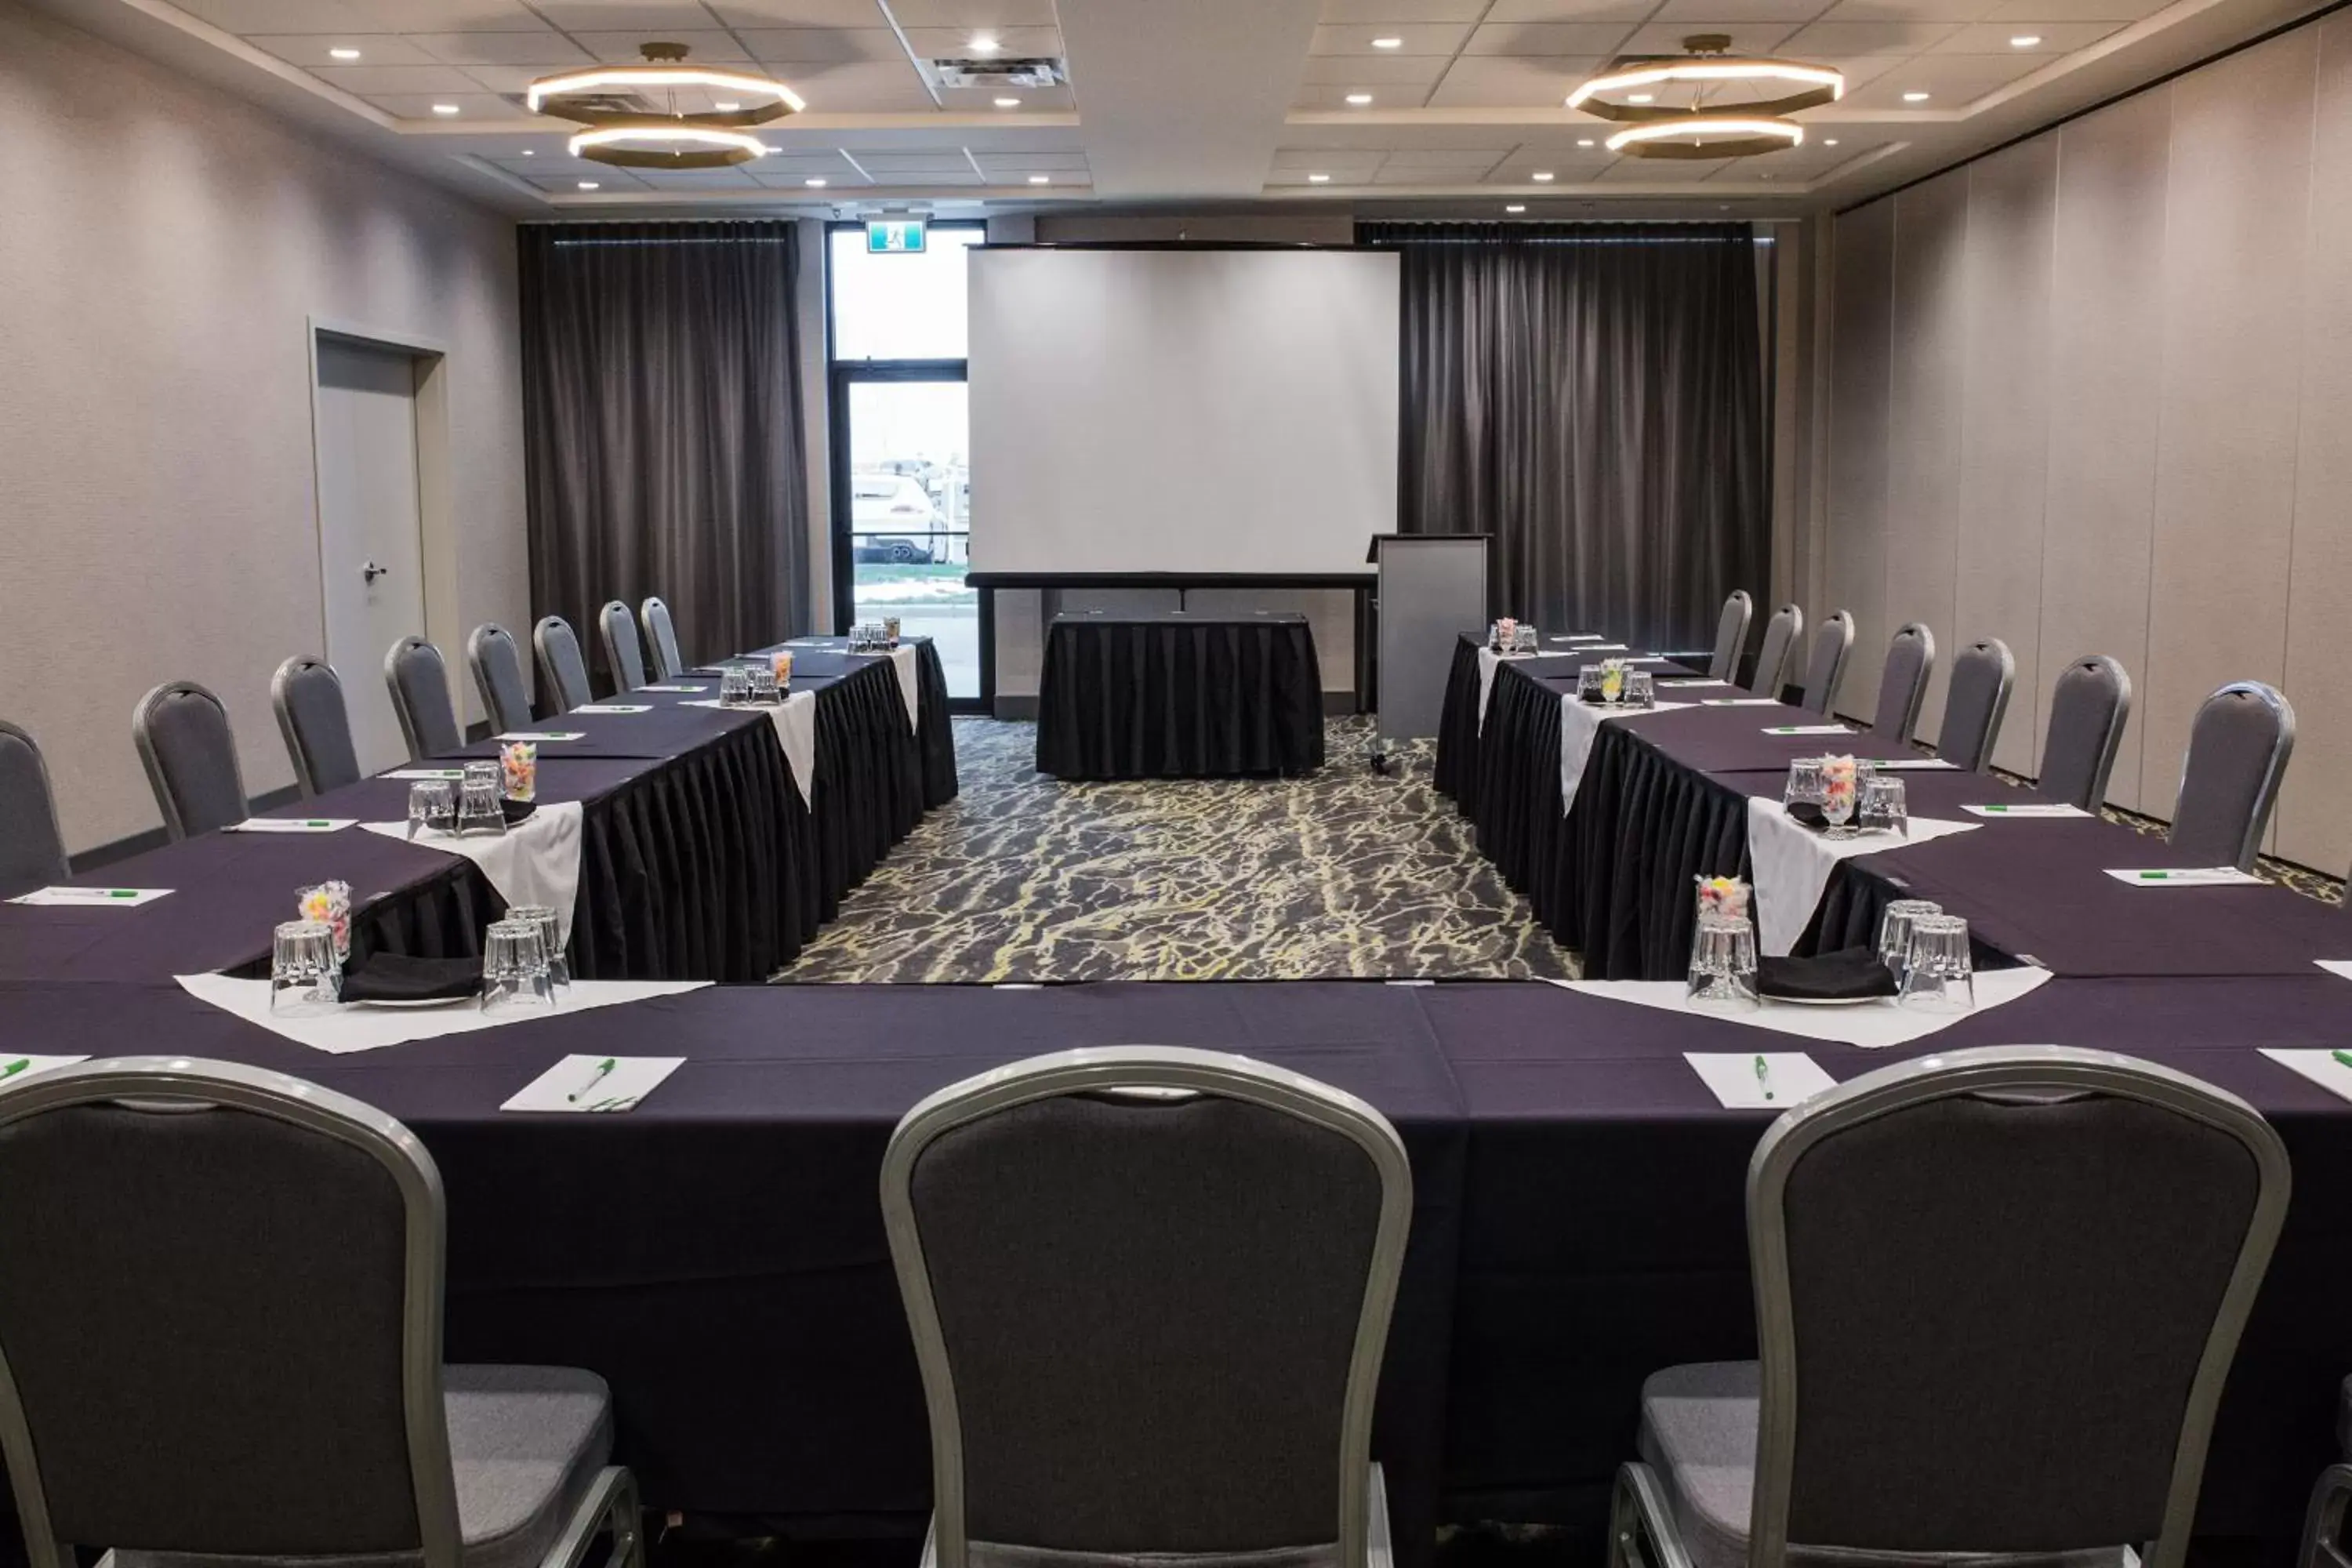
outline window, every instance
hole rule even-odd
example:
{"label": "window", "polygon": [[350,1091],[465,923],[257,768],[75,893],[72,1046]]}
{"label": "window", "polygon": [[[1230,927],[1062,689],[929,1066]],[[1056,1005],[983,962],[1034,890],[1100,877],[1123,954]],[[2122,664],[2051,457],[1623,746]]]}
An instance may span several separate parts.
{"label": "window", "polygon": [[974,708],[985,698],[985,638],[980,595],[962,583],[969,561],[970,482],[967,364],[966,252],[985,238],[982,225],[932,226],[925,252],[868,254],[862,225],[836,227],[829,236],[830,363],[835,596],[839,623],[896,616],[906,632],[930,637],[942,658],[951,700]]}

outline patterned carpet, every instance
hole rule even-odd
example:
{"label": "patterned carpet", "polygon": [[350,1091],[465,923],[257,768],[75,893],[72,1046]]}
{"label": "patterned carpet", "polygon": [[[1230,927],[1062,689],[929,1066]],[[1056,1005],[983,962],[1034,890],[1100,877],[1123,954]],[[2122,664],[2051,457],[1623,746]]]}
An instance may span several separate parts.
{"label": "patterned carpet", "polygon": [[1366,765],[1373,731],[1365,720],[1331,721],[1326,765],[1308,778],[1066,784],[1034,773],[1034,727],[1025,723],[956,719],[961,797],[926,820],[846,902],[842,913],[777,979],[790,982],[908,983],[1356,978],[1535,979],[1572,977],[1574,966],[1477,851],[1469,827],[1429,785],[1433,744],[1406,748],[1384,777]]}

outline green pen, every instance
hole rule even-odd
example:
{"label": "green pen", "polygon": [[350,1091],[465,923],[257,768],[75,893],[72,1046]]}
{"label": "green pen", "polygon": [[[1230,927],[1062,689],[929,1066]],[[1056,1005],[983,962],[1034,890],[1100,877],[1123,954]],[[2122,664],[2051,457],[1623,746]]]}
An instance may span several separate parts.
{"label": "green pen", "polygon": [[2158,881],[2170,879],[2172,873],[2163,870],[2142,870],[2137,873],[2137,879],[2144,881]]}
{"label": "green pen", "polygon": [[2332,1058],[2338,1063],[2347,1068],[2352,1068],[2352,1052],[2338,1048],[2331,1051]]}
{"label": "green pen", "polygon": [[[0,1067],[0,1080],[5,1080],[28,1069],[32,1065],[30,1058],[21,1058]],[[2337,1056],[2342,1057],[2344,1053],[2339,1052]]]}
{"label": "green pen", "polygon": [[52,895],[73,898],[103,899],[134,899],[140,896],[137,889],[86,889],[67,887],[49,889]]}
{"label": "green pen", "polygon": [[605,1058],[600,1063],[593,1076],[576,1090],[567,1094],[567,1101],[577,1104],[607,1077],[617,1069],[617,1058]]}
{"label": "green pen", "polygon": [[1771,1102],[1775,1097],[1769,1084],[1769,1068],[1766,1056],[1759,1053],[1754,1058],[1754,1070],[1763,1099]]}

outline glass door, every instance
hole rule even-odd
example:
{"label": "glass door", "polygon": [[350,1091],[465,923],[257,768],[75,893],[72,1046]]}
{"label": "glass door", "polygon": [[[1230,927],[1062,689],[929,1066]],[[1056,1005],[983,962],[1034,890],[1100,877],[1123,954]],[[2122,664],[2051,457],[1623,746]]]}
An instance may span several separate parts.
{"label": "glass door", "polygon": [[970,478],[966,384],[961,377],[921,377],[918,372],[896,371],[878,380],[870,373],[844,369],[836,416],[845,425],[848,582],[853,619],[866,620],[897,616],[906,632],[931,637],[942,660],[950,698],[976,700],[982,695],[979,594],[962,581],[969,567]]}

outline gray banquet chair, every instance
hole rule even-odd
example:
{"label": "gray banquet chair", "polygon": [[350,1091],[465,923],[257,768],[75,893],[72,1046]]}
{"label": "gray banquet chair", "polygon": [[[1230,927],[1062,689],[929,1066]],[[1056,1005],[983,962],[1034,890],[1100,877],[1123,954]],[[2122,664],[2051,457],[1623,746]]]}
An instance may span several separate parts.
{"label": "gray banquet chair", "polygon": [[641,625],[656,680],[667,682],[676,680],[687,668],[682,658],[672,616],[665,601],[657,596],[647,596],[640,605]]}
{"label": "gray banquet chair", "polygon": [[1983,638],[1965,646],[1955,658],[1948,685],[1946,707],[1936,746],[1937,756],[1967,772],[1984,772],[1990,765],[2015,680],[2014,657],[1999,638]]}
{"label": "gray banquet chair", "polygon": [[1826,716],[1832,714],[1835,700],[1854,637],[1852,616],[1841,609],[1825,619],[1816,632],[1802,686],[1801,706],[1809,711]]}
{"label": "gray banquet chair", "polygon": [[1752,615],[1752,600],[1745,590],[1736,590],[1727,597],[1719,620],[1717,635],[1707,671],[1709,678],[1727,681],[1736,679]]}
{"label": "gray banquet chair", "polygon": [[52,883],[68,875],[69,868],[55,809],[53,789],[44,756],[31,735],[20,727],[0,720],[0,889]]}
{"label": "gray banquet chair", "polygon": [[1381,1473],[1368,1457],[1370,1415],[1412,1207],[1411,1173],[1398,1134],[1369,1104],[1313,1080],[1240,1057],[1175,1047],[1110,1047],[1039,1057],[949,1087],[910,1110],[887,1145],[881,1184],[886,1227],[927,1394],[935,1506],[925,1568],[1129,1563],[1169,1553],[1175,1563],[1360,1568],[1389,1561]]}
{"label": "gray banquet chair", "polygon": [[1804,621],[1801,609],[1793,604],[1785,604],[1774,613],[1768,622],[1748,690],[1757,696],[1779,697],[1788,656],[1802,636]]}
{"label": "gray banquet chair", "polygon": [[421,637],[411,636],[396,641],[387,652],[383,670],[395,716],[413,763],[446,756],[464,747],[464,733],[453,704],[446,665],[438,647]]}
{"label": "gray banquet chair", "polygon": [[153,687],[135,706],[132,720],[134,742],[156,798],[168,837],[175,841],[241,822],[248,815],[249,799],[243,782],[234,736],[223,704],[210,690],[194,682],[172,681]]}
{"label": "gray banquet chair", "polygon": [[589,675],[580,645],[572,626],[561,616],[551,615],[541,619],[534,627],[533,639],[543,692],[558,712],[566,712],[593,701]]}
{"label": "gray banquet chair", "polygon": [[637,689],[647,683],[644,657],[635,619],[625,603],[616,600],[606,603],[599,612],[599,628],[615,686],[615,696]]}
{"label": "gray banquet chair", "polygon": [[1935,664],[1935,644],[1931,629],[1920,622],[1903,626],[1892,638],[1883,668],[1878,701],[1871,728],[1873,737],[1899,748],[1910,744]]}
{"label": "gray banquet chair", "polygon": [[2207,863],[2250,868],[2257,857],[2295,740],[2295,715],[2284,695],[2264,683],[2243,680],[2221,687],[2200,706],[2191,731],[2168,842]]}
{"label": "gray banquet chair", "polygon": [[1959,1049],[1866,1073],[1783,1114],[1764,1136],[1748,1167],[1748,1222],[1761,1361],[1674,1366],[1645,1382],[1636,1461],[1621,1468],[1612,1529],[1611,1568],[1635,1562],[1703,1568],[1782,1568],[1792,1563],[2004,1559],[2142,1549],[2147,1568],[2180,1568],[2188,1547],[2210,1428],[2227,1373],[2288,1204],[2288,1156],[2273,1129],[2237,1098],[2160,1066],[2110,1054],[2046,1046]]}
{"label": "gray banquet chair", "polygon": [[512,635],[497,623],[486,623],[476,628],[467,640],[467,657],[477,688],[495,733],[529,729],[534,721],[519,647]]}
{"label": "gray banquet chair", "polygon": [[271,685],[273,708],[302,795],[307,797],[358,782],[362,775],[357,758],[343,692],[337,673],[325,661],[307,655],[288,658],[274,674]]}
{"label": "gray banquet chair", "polygon": [[2347,1521],[2352,1521],[2352,1379],[2347,1379],[2338,1389],[2337,1440],[2340,1460],[2324,1469],[2308,1503],[2298,1568],[2352,1568],[2352,1542],[2347,1542]]}
{"label": "gray banquet chair", "polygon": [[2131,711],[2133,686],[2121,662],[2103,654],[2076,658],[2059,677],[2053,688],[2036,794],[2046,800],[2095,812],[2104,804],[2121,739]]}
{"label": "gray banquet chair", "polygon": [[593,1373],[547,1367],[442,1363],[445,1203],[435,1163],[407,1128],[370,1106],[278,1072],[191,1058],[132,1058],[58,1069],[0,1094],[0,1189],[43,1198],[0,1207],[0,1437],[33,1568],[72,1568],[78,1549],[114,1548],[119,1568],[257,1568],[336,1558],[383,1568],[574,1568],[604,1531],[614,1564],[641,1564],[635,1489],[627,1471],[609,1465],[613,1424],[608,1389]]}

